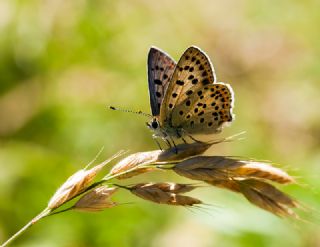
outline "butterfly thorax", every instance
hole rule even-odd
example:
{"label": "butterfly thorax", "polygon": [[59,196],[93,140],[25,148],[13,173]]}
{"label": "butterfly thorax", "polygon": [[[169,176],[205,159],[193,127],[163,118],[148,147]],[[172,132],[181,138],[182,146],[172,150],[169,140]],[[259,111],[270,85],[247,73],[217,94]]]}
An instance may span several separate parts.
{"label": "butterfly thorax", "polygon": [[182,129],[178,128],[174,128],[164,122],[164,123],[162,126],[161,124],[158,118],[159,117],[154,117],[148,124],[147,122],[148,127],[154,132],[154,137],[158,137],[161,138],[166,139],[169,137],[181,137],[182,135]]}

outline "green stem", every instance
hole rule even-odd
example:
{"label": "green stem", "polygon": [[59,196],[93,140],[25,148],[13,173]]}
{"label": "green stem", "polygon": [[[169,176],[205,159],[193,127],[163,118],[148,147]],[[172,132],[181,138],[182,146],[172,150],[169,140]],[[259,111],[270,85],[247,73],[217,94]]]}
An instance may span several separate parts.
{"label": "green stem", "polygon": [[51,210],[47,208],[46,208],[39,214],[30,221],[23,227],[0,246],[3,247],[8,246],[8,244],[9,244],[19,236],[25,231],[28,229],[41,219],[50,214]]}
{"label": "green stem", "polygon": [[72,210],[73,208],[74,210],[74,206],[71,206],[71,207],[58,211],[52,212],[46,216],[50,216],[62,213],[68,211]]}

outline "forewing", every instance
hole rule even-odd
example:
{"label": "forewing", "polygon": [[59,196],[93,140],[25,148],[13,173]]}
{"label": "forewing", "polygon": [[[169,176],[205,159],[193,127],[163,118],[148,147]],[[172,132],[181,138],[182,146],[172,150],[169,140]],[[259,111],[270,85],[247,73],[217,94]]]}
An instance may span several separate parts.
{"label": "forewing", "polygon": [[219,83],[215,83],[213,84],[204,86],[196,90],[180,104],[175,107],[172,113],[172,126],[184,129],[182,130],[189,134],[211,134],[220,132],[224,124],[232,121],[233,119],[232,109],[234,104],[233,91],[229,84]]}
{"label": "forewing", "polygon": [[165,94],[160,110],[160,122],[162,123],[166,121],[171,119],[172,115],[171,116],[172,112],[176,105],[190,97],[194,92],[206,85],[214,83],[216,79],[213,67],[209,59],[205,53],[196,47],[192,46],[187,49],[182,56],[179,61],[175,69]]}
{"label": "forewing", "polygon": [[162,101],[170,79],[171,78],[176,64],[174,60],[168,55],[159,49],[151,46],[148,56],[148,78],[149,92],[152,115],[155,116],[159,115],[160,111],[160,106]]}

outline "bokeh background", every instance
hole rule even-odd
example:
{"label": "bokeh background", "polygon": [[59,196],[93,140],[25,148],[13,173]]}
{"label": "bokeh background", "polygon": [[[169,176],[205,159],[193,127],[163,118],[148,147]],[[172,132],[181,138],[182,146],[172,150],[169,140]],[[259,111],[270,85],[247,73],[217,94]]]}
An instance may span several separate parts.
{"label": "bokeh background", "polygon": [[[2,242],[43,209],[52,193],[70,175],[87,164],[104,145],[104,150],[97,161],[102,161],[121,149],[133,152],[157,149],[149,130],[145,127],[146,117],[107,110],[107,104],[150,112],[146,72],[146,57],[151,44],[160,47],[177,60],[189,45],[198,45],[211,57],[220,81],[231,83],[235,92],[235,120],[231,127],[224,129],[222,137],[246,131],[244,140],[216,145],[208,153],[242,156],[273,161],[297,178],[299,185],[292,185],[281,188],[309,207],[310,214],[317,215],[320,203],[319,191],[320,143],[320,88],[319,1],[211,0],[158,1],[142,0],[123,1],[95,0],[57,0],[33,1],[0,0],[0,241]],[[252,206],[243,198],[230,192],[213,188],[203,188],[192,194],[211,204],[206,209],[198,210],[156,205],[136,198],[123,191],[116,196],[116,200],[127,204],[96,214],[69,212],[45,219],[23,235],[11,246],[78,246],[192,246],[196,247],[263,246],[320,246],[320,229],[316,218],[308,222],[283,220]],[[156,172],[140,176],[123,184],[135,181],[186,181],[168,172]]]}

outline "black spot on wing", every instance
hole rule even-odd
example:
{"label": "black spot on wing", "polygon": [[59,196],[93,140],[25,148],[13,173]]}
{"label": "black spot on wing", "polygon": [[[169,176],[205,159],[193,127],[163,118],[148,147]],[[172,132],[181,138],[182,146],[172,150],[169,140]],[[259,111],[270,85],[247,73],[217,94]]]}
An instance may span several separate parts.
{"label": "black spot on wing", "polygon": [[154,82],[156,85],[162,85],[162,81],[158,79],[155,79]]}
{"label": "black spot on wing", "polygon": [[176,82],[177,85],[183,86],[184,85],[184,81],[178,80]]}

